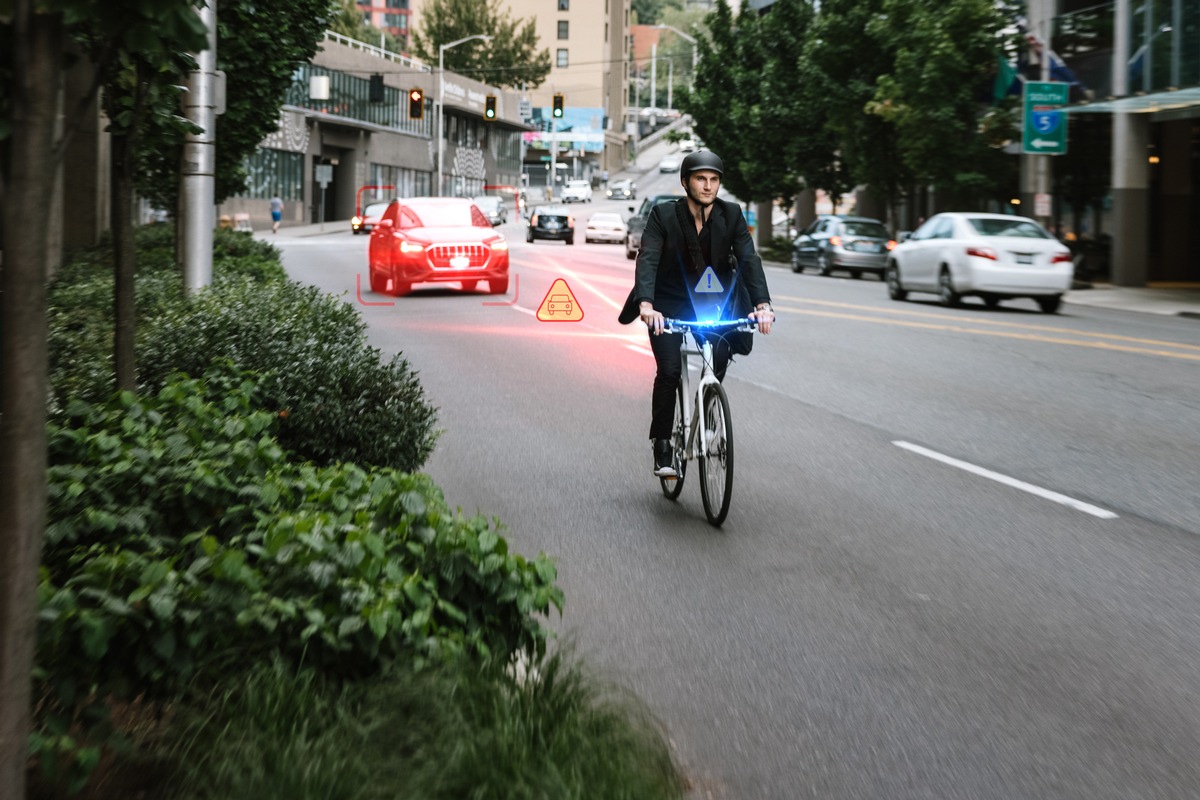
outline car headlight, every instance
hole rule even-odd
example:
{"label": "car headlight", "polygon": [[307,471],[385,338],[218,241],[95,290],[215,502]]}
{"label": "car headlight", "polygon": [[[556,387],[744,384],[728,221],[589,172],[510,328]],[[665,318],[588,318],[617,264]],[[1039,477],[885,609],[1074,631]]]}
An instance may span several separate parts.
{"label": "car headlight", "polygon": [[353,226],[357,226],[362,223],[362,219],[358,216],[354,216],[351,221]]}
{"label": "car headlight", "polygon": [[422,252],[425,248],[425,246],[419,243],[407,240],[403,240],[400,245],[400,252],[406,254]]}
{"label": "car headlight", "polygon": [[507,241],[503,239],[499,239],[492,242],[490,246],[493,251],[508,251],[508,246]]}

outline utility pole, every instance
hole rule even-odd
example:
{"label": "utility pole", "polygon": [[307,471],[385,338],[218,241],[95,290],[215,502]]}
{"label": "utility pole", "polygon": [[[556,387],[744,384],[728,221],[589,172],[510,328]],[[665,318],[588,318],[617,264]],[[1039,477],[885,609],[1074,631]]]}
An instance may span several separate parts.
{"label": "utility pole", "polygon": [[208,47],[196,55],[197,69],[189,73],[184,101],[185,117],[203,130],[200,134],[187,134],[184,144],[179,215],[185,293],[193,293],[211,284],[212,279],[215,184],[215,123],[217,111],[216,74],[217,21],[216,0],[207,0],[197,11],[208,32]]}

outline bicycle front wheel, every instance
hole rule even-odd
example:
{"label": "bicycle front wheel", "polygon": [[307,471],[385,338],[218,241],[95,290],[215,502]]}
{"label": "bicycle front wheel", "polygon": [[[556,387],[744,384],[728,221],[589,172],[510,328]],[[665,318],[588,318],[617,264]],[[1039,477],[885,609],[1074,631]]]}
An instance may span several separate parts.
{"label": "bicycle front wheel", "polygon": [[676,472],[677,478],[660,478],[661,486],[664,495],[673,500],[677,498],[682,490],[687,462],[685,450],[686,446],[686,421],[684,417],[682,384],[677,390],[674,427],[671,442],[673,450],[673,457],[672,464]]}
{"label": "bicycle front wheel", "polygon": [[726,393],[721,384],[711,384],[705,388],[702,407],[702,428],[699,434],[705,436],[706,452],[700,459],[701,493],[706,514],[710,523],[715,526],[721,525],[728,514],[733,483],[733,439],[730,408]]}

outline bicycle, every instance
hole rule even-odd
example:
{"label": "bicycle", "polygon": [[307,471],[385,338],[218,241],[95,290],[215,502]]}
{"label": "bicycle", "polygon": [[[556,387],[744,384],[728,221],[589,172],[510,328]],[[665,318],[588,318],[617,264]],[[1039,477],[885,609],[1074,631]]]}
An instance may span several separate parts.
{"label": "bicycle", "polygon": [[[671,462],[677,476],[660,478],[663,494],[674,501],[682,491],[688,461],[697,460],[699,465],[703,506],[710,525],[721,526],[729,510],[733,481],[733,438],[730,405],[724,388],[712,372],[713,350],[710,336],[696,334],[757,330],[756,322],[747,318],[714,322],[677,320],[668,318],[664,320],[663,333],[684,333],[681,348],[682,364],[680,382],[677,391],[675,421],[671,441],[673,453]],[[702,356],[701,372],[693,398],[689,390],[690,377],[688,362],[688,356]],[[689,344],[689,339],[700,344]]]}

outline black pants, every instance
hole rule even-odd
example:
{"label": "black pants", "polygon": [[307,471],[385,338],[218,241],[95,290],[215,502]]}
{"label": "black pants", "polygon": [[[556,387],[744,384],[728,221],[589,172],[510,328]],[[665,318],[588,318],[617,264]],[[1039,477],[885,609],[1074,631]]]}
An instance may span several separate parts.
{"label": "black pants", "polygon": [[[654,335],[651,331],[650,342],[657,366],[652,395],[652,420],[649,439],[669,439],[673,431],[676,393],[681,379],[682,361],[680,349],[684,333]],[[723,381],[731,355],[731,348],[722,337],[713,336],[713,372],[718,381]]]}

